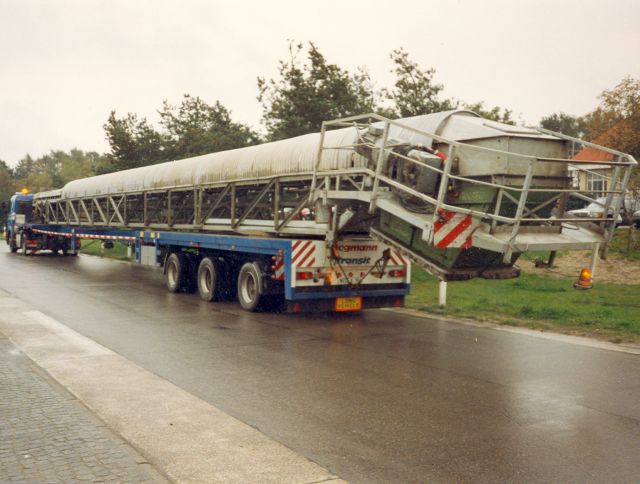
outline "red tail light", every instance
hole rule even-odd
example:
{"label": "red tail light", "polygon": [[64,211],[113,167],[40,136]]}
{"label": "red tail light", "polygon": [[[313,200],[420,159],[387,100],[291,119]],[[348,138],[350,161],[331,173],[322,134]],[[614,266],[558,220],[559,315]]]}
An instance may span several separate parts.
{"label": "red tail light", "polygon": [[302,271],[296,273],[296,279],[299,280],[310,280],[314,278],[313,276],[313,272],[311,271]]}

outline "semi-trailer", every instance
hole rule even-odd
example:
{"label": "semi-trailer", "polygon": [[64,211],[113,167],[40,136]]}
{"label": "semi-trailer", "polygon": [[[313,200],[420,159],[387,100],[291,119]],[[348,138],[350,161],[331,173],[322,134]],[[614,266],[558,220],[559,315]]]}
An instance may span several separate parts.
{"label": "semi-trailer", "polygon": [[[108,244],[120,239],[135,248],[135,262],[162,267],[169,291],[197,291],[205,301],[237,297],[244,309],[253,310],[274,304],[292,311],[321,310],[349,311],[371,307],[402,306],[409,287],[412,260],[443,280],[517,277],[517,257],[528,251],[590,250],[593,254],[590,270],[594,270],[596,258],[612,237],[622,198],[636,162],[630,155],[543,129],[513,126],[484,119],[472,112],[459,110],[395,120],[368,114],[323,123],[321,132],[269,143],[76,180],[57,190],[14,197],[6,234],[10,247],[26,254],[43,248],[76,255],[80,239],[95,238]],[[594,222],[571,216],[566,212],[572,200],[592,201],[593,195],[574,188],[570,168],[589,170],[568,157],[579,146],[589,146],[609,155],[596,163],[612,168],[605,195],[604,217]],[[24,203],[24,217],[17,217]]]}

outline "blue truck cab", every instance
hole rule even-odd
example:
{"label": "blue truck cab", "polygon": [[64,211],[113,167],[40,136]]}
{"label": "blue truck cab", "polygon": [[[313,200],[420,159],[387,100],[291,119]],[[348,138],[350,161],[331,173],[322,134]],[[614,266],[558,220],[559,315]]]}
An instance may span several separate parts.
{"label": "blue truck cab", "polygon": [[32,213],[33,195],[29,194],[17,193],[11,197],[8,215],[5,228],[5,235],[6,241],[12,252],[16,252],[19,248],[18,239],[23,229],[31,223]]}
{"label": "blue truck cab", "polygon": [[66,255],[69,253],[75,255],[76,251],[72,250],[69,238],[55,234],[48,234],[32,230],[33,218],[33,205],[34,195],[21,193],[17,193],[10,198],[9,211],[5,227],[5,239],[10,248],[11,252],[16,252],[21,248],[23,255],[29,255],[41,250],[50,250],[54,252],[60,251]]}

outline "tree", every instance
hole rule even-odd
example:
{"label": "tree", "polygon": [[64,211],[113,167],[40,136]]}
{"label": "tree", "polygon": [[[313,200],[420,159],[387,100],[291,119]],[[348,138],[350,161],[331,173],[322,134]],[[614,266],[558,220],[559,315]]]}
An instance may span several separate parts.
{"label": "tree", "polygon": [[19,161],[15,170],[11,174],[16,188],[27,188],[33,192],[59,188],[63,186],[70,181],[77,179],[95,175],[106,162],[106,156],[93,152],[85,152],[74,147],[68,152],[61,150],[56,150],[37,158],[27,155]]}
{"label": "tree", "polygon": [[201,155],[222,150],[238,148],[257,142],[259,138],[257,134],[247,126],[232,121],[230,111],[218,102],[211,106],[198,97],[193,97],[186,94],[179,106],[173,106],[165,100],[159,113],[161,118],[160,124],[163,129],[158,131],[144,118],[131,113],[122,118],[117,117],[113,110],[104,126],[111,149],[108,158],[109,163],[101,165],[99,172],[115,171],[160,163],[166,161]]}
{"label": "tree", "polygon": [[372,87],[368,73],[361,69],[354,74],[328,62],[313,43],[309,43],[307,54],[308,64],[300,64],[297,57],[303,52],[303,43],[289,44],[290,57],[288,61],[279,61],[279,79],[268,79],[258,77],[259,100],[263,108],[262,120],[267,130],[269,139],[276,140],[319,131],[323,121],[359,114],[373,112],[376,102],[376,94]]}
{"label": "tree", "polygon": [[106,131],[107,139],[111,147],[111,152],[109,156],[109,164],[103,167],[102,172],[115,171],[158,163],[168,159],[165,151],[166,140],[163,135],[155,130],[144,117],[139,119],[135,114],[129,113],[123,118],[116,117],[116,112],[112,110],[107,122],[103,127]]}
{"label": "tree", "polygon": [[8,211],[8,204],[10,197],[16,192],[15,182],[12,175],[12,171],[4,161],[0,159],[0,224],[6,219]]}
{"label": "tree", "polygon": [[383,89],[383,96],[394,103],[389,113],[395,117],[406,117],[455,109],[459,103],[451,99],[440,99],[440,94],[444,86],[434,82],[435,68],[421,69],[418,64],[410,59],[408,54],[402,47],[393,51],[390,56],[395,66],[392,71],[397,75],[393,90]]}
{"label": "tree", "polygon": [[474,112],[487,119],[506,124],[515,125],[515,121],[511,117],[513,111],[496,106],[491,108],[485,108],[483,101],[469,104],[467,103],[463,103],[463,108]]}
{"label": "tree", "polygon": [[586,127],[589,139],[601,144],[632,155],[637,159],[640,159],[640,115],[640,80],[627,77],[611,90],[606,90],[600,95],[601,103],[594,111],[587,116]]}
{"label": "tree", "polygon": [[70,181],[86,177],[92,176],[100,172],[102,168],[108,161],[106,156],[95,152],[85,152],[76,148],[72,148],[69,153],[62,151],[52,151],[51,155],[60,161],[60,165],[58,177],[62,186]]}
{"label": "tree", "polygon": [[543,117],[540,121],[540,126],[547,129],[577,138],[585,138],[587,127],[585,117],[581,116],[574,116],[560,112]]}
{"label": "tree", "polygon": [[162,109],[159,113],[161,117],[161,124],[165,129],[164,146],[168,157],[179,158],[189,157],[247,146],[259,142],[259,136],[249,126],[232,121],[231,112],[218,101],[213,105],[209,105],[200,98],[185,94],[180,106],[172,106],[165,99]]}

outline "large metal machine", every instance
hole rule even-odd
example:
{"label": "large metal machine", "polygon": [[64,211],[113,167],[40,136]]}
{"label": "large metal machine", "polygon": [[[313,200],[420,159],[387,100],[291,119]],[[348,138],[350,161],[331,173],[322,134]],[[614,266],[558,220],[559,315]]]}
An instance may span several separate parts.
{"label": "large metal machine", "polygon": [[[328,250],[338,251],[337,242],[341,236],[371,236],[389,244],[444,280],[478,277],[496,278],[517,276],[516,259],[526,251],[591,250],[595,253],[610,241],[635,160],[629,155],[546,130],[513,126],[491,121],[467,111],[451,111],[391,121],[373,113],[324,123],[320,133],[72,181],[60,189],[34,195],[34,219],[43,224],[123,230],[137,229],[232,234],[253,237],[304,237],[324,241]],[[611,167],[603,218],[590,222],[566,215],[571,199],[593,201],[591,194],[573,188],[569,169],[574,163],[569,156],[578,145],[593,147],[614,157],[596,162]]]}

